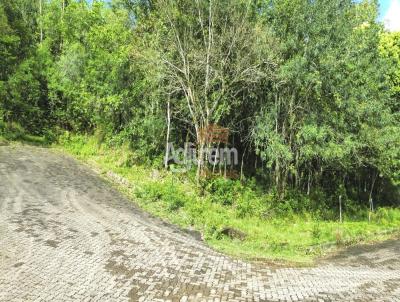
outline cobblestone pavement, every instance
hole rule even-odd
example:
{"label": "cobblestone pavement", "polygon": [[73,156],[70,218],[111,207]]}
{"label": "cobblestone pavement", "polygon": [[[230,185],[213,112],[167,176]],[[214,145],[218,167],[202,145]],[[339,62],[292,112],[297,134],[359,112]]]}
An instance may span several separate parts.
{"label": "cobblestone pavement", "polygon": [[88,169],[69,158],[42,148],[2,146],[0,150],[0,301],[265,301],[400,301],[400,242],[395,240],[375,246],[354,248],[310,268],[277,268],[235,260],[211,250],[194,237],[143,213]]}

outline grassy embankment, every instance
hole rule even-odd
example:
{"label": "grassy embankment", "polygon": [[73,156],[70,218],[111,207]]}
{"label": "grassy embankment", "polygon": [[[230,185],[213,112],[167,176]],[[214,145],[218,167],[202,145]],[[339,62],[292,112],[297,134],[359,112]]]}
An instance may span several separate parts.
{"label": "grassy embankment", "polygon": [[[96,168],[143,209],[172,223],[201,232],[205,240],[211,247],[233,256],[248,259],[261,259],[269,261],[287,261],[303,264],[310,263],[316,258],[339,247],[360,242],[381,241],[400,231],[400,209],[380,208],[372,216],[371,223],[366,218],[366,213],[358,218],[351,218],[345,213],[344,223],[340,223],[336,220],[322,220],[309,213],[298,214],[288,210],[289,206],[282,204],[283,211],[278,212],[271,196],[243,186],[239,182],[217,179],[205,185],[200,191],[189,175],[179,175],[133,164],[135,156],[128,148],[113,149],[103,145],[99,145],[94,137],[76,136],[63,136],[54,147],[70,154]],[[22,130],[17,133],[0,131],[0,142],[19,140],[35,144],[47,144],[48,139],[26,135]],[[243,232],[246,236],[244,240],[228,237],[220,231],[227,227]],[[126,181],[115,181],[117,175]]]}
{"label": "grassy embankment", "polygon": [[[127,148],[112,149],[103,145],[99,146],[94,137],[75,136],[60,140],[58,147],[97,168],[105,175],[118,175],[125,180],[122,185],[119,181],[118,187],[143,209],[155,215],[180,226],[200,231],[208,245],[230,255],[248,259],[264,259],[270,261],[287,261],[306,264],[328,252],[342,246],[361,242],[380,241],[388,238],[400,230],[400,209],[380,208],[373,215],[370,223],[367,218],[367,212],[357,218],[351,218],[346,215],[343,223],[333,220],[323,220],[316,218],[311,214],[295,214],[291,211],[286,211],[284,215],[274,215],[273,207],[270,195],[257,193],[252,189],[248,189],[235,182],[218,179],[206,185],[204,190],[199,190],[188,175],[178,175],[132,164],[133,153]],[[230,238],[221,232],[226,226],[247,234],[244,240]]]}

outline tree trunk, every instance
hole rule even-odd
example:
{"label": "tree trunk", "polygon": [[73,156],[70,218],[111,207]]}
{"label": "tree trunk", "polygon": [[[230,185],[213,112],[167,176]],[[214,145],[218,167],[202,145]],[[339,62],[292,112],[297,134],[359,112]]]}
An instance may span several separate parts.
{"label": "tree trunk", "polygon": [[43,41],[43,28],[42,13],[42,0],[39,0],[39,7],[40,23],[39,21],[40,27],[40,43],[44,42]]}
{"label": "tree trunk", "polygon": [[164,165],[165,169],[169,168],[168,167],[169,151],[169,147],[170,129],[171,121],[170,104],[170,99],[168,96],[167,107],[167,127],[166,144],[165,158]]}
{"label": "tree trunk", "polygon": [[61,29],[60,46],[60,52],[62,52],[63,46],[63,29],[64,21],[65,5],[65,0],[62,0],[61,17]]}
{"label": "tree trunk", "polygon": [[378,174],[379,173],[375,173],[375,175],[373,177],[369,194],[369,205],[370,209],[369,214],[369,223],[371,220],[371,213],[375,212],[374,211],[374,207],[373,200],[372,196],[375,184]]}

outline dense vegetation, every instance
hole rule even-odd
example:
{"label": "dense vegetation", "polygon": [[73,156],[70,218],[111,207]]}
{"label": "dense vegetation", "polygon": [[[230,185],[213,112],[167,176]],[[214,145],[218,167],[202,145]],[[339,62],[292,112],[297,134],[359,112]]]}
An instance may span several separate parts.
{"label": "dense vegetation", "polygon": [[[124,171],[151,167],[161,170],[166,179],[148,182],[134,192],[137,198],[149,201],[164,200],[166,213],[182,210],[187,215],[182,224],[203,228],[210,238],[220,239],[219,227],[230,225],[256,235],[250,248],[260,255],[262,240],[267,240],[261,226],[274,218],[291,220],[296,215],[309,218],[316,223],[307,227],[317,243],[335,240],[335,231],[318,228],[331,221],[343,220],[386,222],[392,227],[400,220],[397,211],[378,207],[397,207],[400,203],[400,33],[387,33],[377,21],[377,1],[325,0],[124,0],[104,1],[42,0],[0,0],[0,134],[10,139],[24,137],[34,141],[37,135],[49,142],[57,141],[66,148],[81,156],[85,151],[82,141],[95,136],[97,151],[90,147],[90,156],[112,149],[120,155],[113,167]],[[177,165],[164,160],[170,141],[179,148],[187,142],[195,143],[200,159],[207,144],[202,137],[202,130],[213,123],[230,129],[229,146],[238,149],[240,164],[229,168],[223,161],[218,168],[202,161],[184,174],[172,174],[168,171]],[[227,168],[234,179],[224,179]],[[211,221],[211,209],[220,215]],[[272,238],[274,244],[283,244],[278,238]],[[358,229],[369,230],[364,224]]]}

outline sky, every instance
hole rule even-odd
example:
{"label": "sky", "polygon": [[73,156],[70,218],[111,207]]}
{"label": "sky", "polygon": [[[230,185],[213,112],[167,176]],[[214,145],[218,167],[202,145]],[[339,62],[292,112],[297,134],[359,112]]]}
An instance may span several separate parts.
{"label": "sky", "polygon": [[400,31],[400,0],[379,0],[380,6],[380,17],[379,19],[384,22],[385,26],[386,29],[390,31]]}
{"label": "sky", "polygon": [[380,8],[380,19],[382,20],[383,18],[386,14],[389,8],[391,1],[392,0],[379,0]]}

